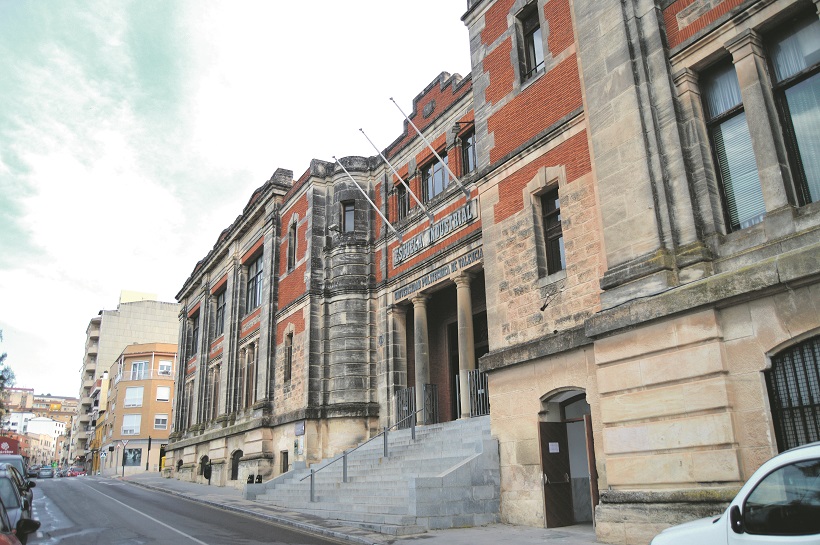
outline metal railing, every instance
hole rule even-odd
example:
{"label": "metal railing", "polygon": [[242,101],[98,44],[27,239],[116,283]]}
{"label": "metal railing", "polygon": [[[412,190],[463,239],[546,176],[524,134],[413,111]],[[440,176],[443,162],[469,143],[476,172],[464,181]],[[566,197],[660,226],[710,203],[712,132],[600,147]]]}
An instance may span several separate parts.
{"label": "metal railing", "polygon": [[[381,436],[383,437],[384,449],[384,458],[389,457],[388,436],[390,430],[394,429],[406,429],[406,422],[409,418],[409,426],[411,430],[411,437],[414,442],[416,438],[417,414],[426,410],[423,408],[412,413],[392,426],[388,427],[384,427],[382,432],[362,443],[349,451],[345,449],[342,454],[316,470],[311,467],[310,474],[300,479],[299,482],[310,479],[310,501],[315,502],[315,475],[341,459],[343,464],[342,475],[342,482],[348,483],[348,472],[347,459],[349,455]],[[405,428],[399,427],[405,424]]]}

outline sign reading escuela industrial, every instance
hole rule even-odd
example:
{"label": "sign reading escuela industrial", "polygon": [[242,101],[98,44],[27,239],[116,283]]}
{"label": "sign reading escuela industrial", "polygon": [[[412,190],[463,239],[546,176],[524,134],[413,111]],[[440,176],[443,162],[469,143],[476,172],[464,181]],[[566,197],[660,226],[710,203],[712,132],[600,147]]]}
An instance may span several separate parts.
{"label": "sign reading escuela industrial", "polygon": [[393,266],[396,267],[414,255],[419,253],[426,248],[445,238],[460,228],[472,222],[477,216],[477,201],[474,199],[432,225],[419,234],[398,246],[393,252]]}

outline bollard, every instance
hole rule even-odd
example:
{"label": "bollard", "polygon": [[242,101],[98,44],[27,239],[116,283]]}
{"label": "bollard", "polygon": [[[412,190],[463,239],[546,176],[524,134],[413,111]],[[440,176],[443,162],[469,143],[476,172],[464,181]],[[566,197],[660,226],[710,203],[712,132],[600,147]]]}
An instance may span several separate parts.
{"label": "bollard", "polygon": [[314,478],[315,470],[311,468],[310,479],[310,500],[311,502],[315,502],[315,485]]}
{"label": "bollard", "polygon": [[388,450],[388,431],[387,427],[384,427],[383,435],[384,437],[384,456],[385,458],[389,457]]}

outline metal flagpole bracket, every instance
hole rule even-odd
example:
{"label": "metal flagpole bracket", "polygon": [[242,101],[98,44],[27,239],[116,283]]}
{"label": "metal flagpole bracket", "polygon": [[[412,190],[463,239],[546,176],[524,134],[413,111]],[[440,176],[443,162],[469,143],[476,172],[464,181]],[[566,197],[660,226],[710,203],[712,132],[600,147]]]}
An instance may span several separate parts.
{"label": "metal flagpole bracket", "polygon": [[339,165],[345,173],[359,190],[372,207],[396,236],[400,244],[403,242],[401,235],[393,226],[357,182],[347,170],[335,156],[332,157],[338,166]]}
{"label": "metal flagpole bracket", "polygon": [[471,194],[469,190],[464,185],[455,175],[449,167],[447,162],[444,161],[424,135],[421,132],[400,107],[392,97],[388,98],[399,110],[408,122],[414,129],[439,161],[444,167],[452,178],[460,187],[464,193],[467,201],[469,201]]}
{"label": "metal flagpole bracket", "polygon": [[432,226],[435,222],[433,214],[424,206],[397,171],[361,128],[359,129],[371,145],[398,178],[402,185],[406,188],[407,192],[411,195],[420,208],[424,211],[428,218]]}

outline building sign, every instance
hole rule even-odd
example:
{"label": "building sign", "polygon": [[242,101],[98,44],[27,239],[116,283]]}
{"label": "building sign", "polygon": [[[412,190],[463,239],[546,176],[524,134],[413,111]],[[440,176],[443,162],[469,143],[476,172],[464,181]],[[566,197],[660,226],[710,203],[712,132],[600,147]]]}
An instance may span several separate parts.
{"label": "building sign", "polygon": [[428,247],[447,237],[457,230],[473,221],[477,216],[477,200],[473,199],[452,213],[435,223],[424,231],[398,246],[393,252],[393,266],[397,267],[411,257],[419,253]]}
{"label": "building sign", "polygon": [[394,291],[394,302],[398,301],[407,297],[420,290],[433,285],[454,273],[477,262],[483,258],[483,248],[478,248],[458,258],[407,284]]}
{"label": "building sign", "polygon": [[2,436],[0,439],[0,454],[19,454],[19,441],[10,437]]}

